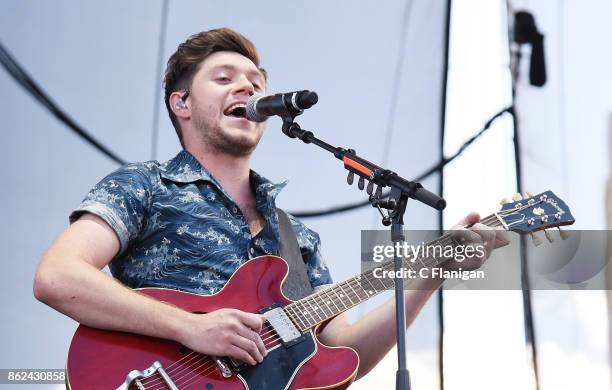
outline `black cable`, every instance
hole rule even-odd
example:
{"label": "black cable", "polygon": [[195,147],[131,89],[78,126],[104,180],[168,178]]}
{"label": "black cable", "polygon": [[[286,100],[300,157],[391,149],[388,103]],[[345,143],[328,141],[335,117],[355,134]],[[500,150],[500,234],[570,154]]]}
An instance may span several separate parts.
{"label": "black cable", "polygon": [[[527,349],[531,356],[534,382],[536,390],[540,390],[540,385],[538,363],[538,353],[532,303],[529,272],[526,240],[524,236],[520,236],[520,261],[521,287],[523,307],[523,324],[525,332],[525,344]],[[512,50],[512,45],[515,40],[515,33],[509,24],[508,38],[511,63],[511,71],[512,103],[516,102],[516,94],[519,77],[519,72],[521,56],[521,46],[517,47],[516,50]],[[516,182],[517,193],[523,194],[522,182],[522,158],[520,139],[520,128],[517,115],[513,112],[513,142],[515,158]],[[508,19],[514,18],[516,13],[512,12],[511,4],[507,1]]]}
{"label": "black cable", "polygon": [[158,44],[158,54],[157,67],[155,75],[156,81],[156,89],[153,106],[154,107],[152,129],[151,156],[152,161],[156,159],[158,138],[159,134],[159,120],[160,106],[162,99],[161,95],[162,87],[159,77],[162,73],[162,69],[164,61],[165,42],[167,34],[169,0],[163,0],[162,5],[160,27],[160,32]]}
{"label": "black cable", "polygon": [[[481,130],[469,139],[451,156],[447,158],[443,158],[440,162],[413,179],[413,181],[420,181],[428,177],[434,173],[441,170],[446,165],[461,155],[472,143],[486,132],[497,118],[506,113],[513,113],[513,106],[504,108],[489,119]],[[362,207],[371,205],[368,199],[360,202],[351,203],[341,206],[334,207],[323,210],[290,212],[294,216],[298,218],[305,218],[325,216],[353,210]],[[388,193],[382,195],[387,197]]]}
{"label": "black cable", "polygon": [[[452,0],[447,0],[445,42],[445,52],[443,73],[442,92],[440,116],[440,161],[444,160],[444,151],[445,131],[447,92],[450,40]],[[438,366],[439,386],[440,390],[444,390],[444,332],[445,328],[444,305],[444,286],[443,283],[437,291],[438,300],[437,305],[438,329]],[[438,193],[442,198],[444,195],[444,169],[442,166],[439,171]],[[443,210],[439,210],[438,215],[438,234],[442,236],[443,232],[444,213]]]}
{"label": "black cable", "polygon": [[[25,89],[57,118],[82,138],[108,157],[114,161],[121,165],[125,165],[126,161],[119,157],[89,134],[53,102],[21,67],[9,54],[0,42],[0,62],[14,79],[20,85]],[[442,159],[439,163],[429,169],[414,179],[414,181],[420,181],[441,170],[444,166],[452,161],[464,152],[467,147],[488,130],[493,122],[506,112],[513,113],[513,107],[507,107],[496,114],[487,121],[482,129],[476,134],[465,142],[452,157]],[[340,206],[333,207],[325,210],[297,212],[292,212],[293,215],[299,218],[304,218],[325,216],[352,210],[362,207],[370,205],[369,201],[367,200]]]}
{"label": "black cable", "polygon": [[406,42],[408,35],[407,31],[408,29],[413,4],[413,0],[406,0],[402,23],[401,27],[399,47],[391,91],[391,100],[387,120],[387,126],[382,154],[383,158],[382,165],[385,166],[387,162],[391,145],[391,141],[395,124],[396,113],[399,100],[398,98],[400,91],[401,81],[403,72],[402,72],[405,56]]}
{"label": "black cable", "polygon": [[89,134],[71,118],[55,104],[12,57],[0,42],[0,62],[15,81],[25,89],[41,104],[50,111],[53,115],[86,141],[108,157],[114,161],[122,165],[127,163]]}

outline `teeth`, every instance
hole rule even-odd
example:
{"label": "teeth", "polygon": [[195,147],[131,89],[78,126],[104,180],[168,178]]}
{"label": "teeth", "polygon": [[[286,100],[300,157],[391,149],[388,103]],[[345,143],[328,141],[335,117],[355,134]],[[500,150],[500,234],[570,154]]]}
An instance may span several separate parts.
{"label": "teeth", "polygon": [[225,110],[226,115],[227,114],[231,113],[234,109],[239,108],[239,107],[246,108],[246,104],[244,103],[234,103]]}

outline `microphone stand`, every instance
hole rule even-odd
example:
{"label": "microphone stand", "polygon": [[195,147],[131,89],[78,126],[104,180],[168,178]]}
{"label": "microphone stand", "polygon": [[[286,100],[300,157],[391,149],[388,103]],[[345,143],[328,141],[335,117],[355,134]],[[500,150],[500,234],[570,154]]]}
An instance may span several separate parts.
{"label": "microphone stand", "polygon": [[[445,200],[423,188],[421,184],[404,179],[396,173],[378,166],[365,159],[358,156],[354,150],[335,147],[315,137],[312,132],[302,129],[294,120],[295,116],[283,117],[282,132],[290,138],[297,138],[307,144],[314,144],[330,152],[337,158],[344,162],[344,166],[349,172],[347,179],[349,185],[353,184],[355,175],[359,176],[358,187],[362,191],[366,186],[365,181],[368,181],[366,192],[373,207],[377,208],[382,217],[382,225],[387,226],[391,225],[391,240],[396,248],[405,241],[403,229],[403,218],[409,197],[422,202],[438,210],[444,209],[446,205]],[[396,390],[410,390],[410,382],[406,359],[406,340],[405,303],[402,278],[397,276],[401,272],[396,272],[394,282],[396,313],[396,333],[398,357],[398,369],[396,373]],[[403,262],[397,251],[395,251],[394,258],[395,271],[400,271],[403,267]],[[383,187],[391,187],[390,194],[386,200],[382,198],[382,191]],[[388,210],[386,215],[382,209]]]}

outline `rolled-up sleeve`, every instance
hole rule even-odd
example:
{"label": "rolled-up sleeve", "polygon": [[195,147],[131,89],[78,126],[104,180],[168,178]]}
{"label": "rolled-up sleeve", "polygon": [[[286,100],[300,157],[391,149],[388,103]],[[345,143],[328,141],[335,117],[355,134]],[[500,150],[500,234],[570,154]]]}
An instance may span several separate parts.
{"label": "rolled-up sleeve", "polygon": [[105,221],[115,232],[120,241],[121,246],[120,253],[122,253],[139,234],[141,230],[144,217],[149,207],[151,192],[151,181],[145,168],[135,163],[121,168],[107,176],[94,186],[81,203],[70,215],[69,219],[72,224],[83,214],[87,212],[97,215]]}

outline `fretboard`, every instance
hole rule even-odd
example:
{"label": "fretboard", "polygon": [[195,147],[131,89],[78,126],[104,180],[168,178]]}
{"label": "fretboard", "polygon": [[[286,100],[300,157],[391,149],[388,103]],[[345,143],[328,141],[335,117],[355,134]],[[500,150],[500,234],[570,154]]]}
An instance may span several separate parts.
{"label": "fretboard", "polygon": [[[285,311],[290,318],[301,331],[305,331],[340,314],[382,292],[394,288],[394,279],[377,277],[373,274],[377,268],[384,271],[394,271],[394,261],[390,260],[380,263],[375,267],[347,280],[333,285],[285,306]],[[421,268],[429,268],[438,266],[450,259],[449,257],[439,256],[425,256],[416,254],[418,256],[410,256],[411,261],[405,258],[402,261],[402,266],[417,273]],[[443,246],[450,245],[455,246],[459,244],[455,236],[450,231],[440,237],[423,245],[426,246]],[[480,222],[490,227],[501,226],[498,219],[494,214],[484,218]]]}

